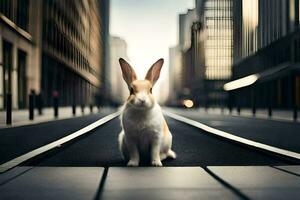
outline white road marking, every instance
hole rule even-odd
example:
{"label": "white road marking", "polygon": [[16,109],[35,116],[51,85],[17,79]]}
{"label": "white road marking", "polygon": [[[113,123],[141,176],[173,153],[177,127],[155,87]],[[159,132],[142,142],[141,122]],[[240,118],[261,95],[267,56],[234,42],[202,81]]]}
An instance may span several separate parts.
{"label": "white road marking", "polygon": [[207,132],[224,138],[250,146],[268,151],[285,156],[300,160],[300,154],[296,152],[291,151],[272,146],[257,142],[234,135],[230,133],[213,128],[201,123],[196,121],[164,110],[164,114],[176,120],[186,123],[190,125],[201,129]]}
{"label": "white road marking", "polygon": [[30,159],[54,148],[59,147],[65,143],[70,141],[80,136],[85,134],[94,129],[102,125],[120,115],[121,111],[116,112],[106,116],[87,126],[60,139],[43,146],[29,152],[0,165],[0,173],[2,173]]}

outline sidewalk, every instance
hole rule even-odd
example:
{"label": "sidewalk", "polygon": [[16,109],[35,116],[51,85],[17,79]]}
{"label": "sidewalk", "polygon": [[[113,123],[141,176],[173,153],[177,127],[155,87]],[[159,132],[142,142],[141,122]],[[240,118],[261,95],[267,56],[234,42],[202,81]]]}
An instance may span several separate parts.
{"label": "sidewalk", "polygon": [[300,196],[300,180],[299,178],[300,166],[277,166],[273,167],[267,166],[208,166],[207,168],[195,167],[137,167],[139,168],[113,167],[106,168],[100,167],[19,167],[0,175],[0,186],[1,199],[28,199],[32,200],[37,199],[79,199],[91,200],[106,199],[132,199],[130,200],[139,199],[148,200],[157,199],[161,200],[194,199],[295,199]]}
{"label": "sidewalk", "polygon": [[[43,110],[43,114],[38,116],[38,112],[36,108],[34,115],[34,120],[29,120],[29,113],[28,109],[24,110],[14,110],[12,113],[12,124],[10,125],[6,125],[6,112],[4,111],[0,111],[0,128],[4,128],[15,127],[24,125],[35,124],[49,121],[65,119],[74,117],[72,113],[72,109],[71,105],[70,107],[60,107],[59,109],[59,113],[58,118],[54,118],[54,109],[52,108],[44,108]],[[75,118],[76,117],[77,117],[91,114],[90,109],[89,107],[85,107],[84,112],[85,113],[82,113],[81,108],[77,105],[76,112]],[[97,107],[93,107],[93,113],[97,113],[98,111]],[[107,108],[101,108],[101,110],[105,109]]]}
{"label": "sidewalk", "polygon": [[[272,115],[271,119],[268,115],[268,110],[266,109],[257,109],[256,112],[255,116],[253,116],[252,111],[251,109],[247,108],[241,109],[240,114],[241,115],[238,114],[237,109],[233,109],[231,114],[229,111],[229,109],[225,108],[223,110],[220,108],[208,108],[207,111],[203,108],[201,108],[198,110],[202,113],[201,114],[205,113],[214,114],[220,114],[229,115],[246,117],[263,119],[267,119],[279,121],[287,121],[294,122],[293,117],[293,111],[291,110],[283,110],[273,109],[272,111]],[[296,122],[300,122],[300,111],[298,111],[298,118]]]}

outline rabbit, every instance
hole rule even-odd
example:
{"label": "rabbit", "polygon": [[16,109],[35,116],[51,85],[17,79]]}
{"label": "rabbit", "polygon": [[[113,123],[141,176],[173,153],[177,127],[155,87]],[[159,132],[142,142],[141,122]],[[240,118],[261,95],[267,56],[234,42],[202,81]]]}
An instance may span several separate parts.
{"label": "rabbit", "polygon": [[127,166],[138,166],[140,161],[140,157],[144,155],[151,159],[151,166],[162,166],[162,160],[169,158],[176,159],[176,153],[171,150],[172,142],[172,135],[165,120],[160,107],[156,101],[152,93],[152,88],[160,76],[160,73],[164,60],[160,59],[151,66],[144,80],[138,80],[135,72],[131,66],[121,57],[119,61],[124,79],[129,89],[130,94],[123,107],[122,113],[120,117],[122,130],[118,137],[119,147],[124,159],[128,161]]}

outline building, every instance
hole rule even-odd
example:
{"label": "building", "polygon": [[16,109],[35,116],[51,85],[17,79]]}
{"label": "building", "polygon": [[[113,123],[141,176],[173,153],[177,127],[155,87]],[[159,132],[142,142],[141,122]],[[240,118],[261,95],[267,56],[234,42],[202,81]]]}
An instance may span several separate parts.
{"label": "building", "polygon": [[[196,0],[196,7],[193,11],[195,12],[193,20],[188,22],[189,26],[188,31],[189,37],[182,35],[181,30],[179,33],[179,38],[182,38],[179,43],[182,49],[182,84],[186,91],[185,98],[192,98],[196,106],[223,106],[227,101],[227,94],[223,89],[223,85],[231,79],[232,72],[231,70],[233,55],[233,16],[233,0]],[[184,24],[182,19],[179,24]],[[185,38],[190,42],[185,42],[184,38]]]}
{"label": "building", "polygon": [[111,100],[117,105],[119,105],[123,103],[129,95],[128,88],[126,84],[123,80],[121,69],[119,63],[119,58],[123,58],[128,61],[127,49],[127,45],[126,41],[119,37],[113,36],[111,36],[110,39],[110,77],[110,88]]}
{"label": "building", "polygon": [[[233,0],[207,0],[203,2],[203,10],[201,8],[200,13],[201,22],[203,22],[202,31],[199,33],[205,35],[198,38],[204,38],[204,49],[205,69],[202,71],[206,74],[203,76],[205,80],[204,85],[206,97],[205,105],[223,106],[227,99],[227,94],[223,90],[222,85],[231,79],[232,72],[231,65],[232,67],[233,51],[233,16]],[[203,11],[201,14],[201,9]]]}
{"label": "building", "polygon": [[98,3],[100,12],[101,36],[103,42],[102,45],[102,49],[104,49],[104,51],[102,51],[103,62],[103,66],[105,66],[101,68],[102,73],[101,74],[101,82],[102,82],[99,95],[98,98],[98,103],[103,104],[101,105],[106,104],[111,100],[110,98],[109,81],[106,77],[110,76],[109,72],[110,62],[110,52],[109,47],[110,49],[109,40],[110,42],[109,26],[110,6],[110,1],[108,0],[97,0],[100,2]]}
{"label": "building", "polygon": [[[233,0],[195,0],[195,9],[189,9],[187,13],[179,15],[179,42],[178,47],[181,54],[176,56],[181,59],[180,76],[177,74],[175,78],[171,79],[170,85],[176,85],[176,81],[180,81],[180,88],[170,88],[171,92],[173,90],[177,91],[171,93],[170,100],[180,102],[184,99],[192,99],[195,106],[222,106],[226,104],[228,95],[223,89],[223,85],[230,80],[232,75],[233,45]],[[174,60],[173,56],[175,49],[170,49],[170,60]],[[173,62],[169,67],[172,69]]]}
{"label": "building", "polygon": [[0,1],[0,109],[6,107],[6,94],[12,94],[12,106],[15,108],[24,108],[27,104],[27,96],[30,89],[32,89],[39,93],[41,76],[40,68],[41,58],[41,36],[40,32],[41,18],[41,2],[39,1],[32,3],[28,0],[8,0],[4,1]]}
{"label": "building", "polygon": [[205,50],[206,35],[203,31],[203,24],[199,21],[193,23],[191,30],[191,45],[185,57],[186,63],[189,63],[188,68],[185,73],[187,85],[191,94],[190,97],[194,102],[196,106],[208,106],[208,95],[209,91],[205,90],[208,84],[208,81],[206,77],[206,72],[205,74],[206,67],[205,63],[206,63],[205,55],[206,49]]}
{"label": "building", "polygon": [[182,67],[181,53],[179,45],[176,45],[176,46],[169,48],[169,91],[168,104],[171,105],[178,105],[179,103],[180,95],[180,91],[182,91],[182,87],[181,82],[182,84],[182,79],[181,74],[182,76],[182,70],[181,65]]}
{"label": "building", "polygon": [[285,108],[300,107],[300,68],[299,64],[300,58],[299,2],[298,0],[277,0],[273,1],[269,0],[237,0],[234,5],[235,9],[234,50],[233,76],[232,81],[225,85],[224,89],[229,91],[230,97],[229,104],[241,107],[260,107],[264,108],[269,107]]}
{"label": "building", "polygon": [[196,9],[189,9],[187,12],[179,15],[179,41],[178,45],[174,47],[169,49],[169,61],[170,59],[169,67],[171,75],[169,79],[169,92],[168,103],[172,105],[176,105],[181,104],[182,100],[189,97],[191,94],[189,86],[189,82],[191,74],[189,72],[192,67],[190,61],[189,63],[190,48],[192,44],[191,39],[191,31],[193,23],[198,20],[197,19]]}
{"label": "building", "polygon": [[57,91],[60,97],[61,105],[69,105],[74,103],[79,104],[87,104],[94,103],[96,94],[100,91],[102,80],[102,69],[104,65],[104,41],[102,36],[103,28],[103,24],[101,24],[101,12],[100,14],[101,1],[94,0],[84,1],[70,1],[47,0],[43,2],[42,53],[42,82],[41,86],[42,90],[42,95],[46,105],[50,105],[52,100],[52,95],[53,91]]}
{"label": "building", "polygon": [[59,95],[60,105],[83,104],[95,103],[95,95],[100,92],[101,86],[103,82],[103,74],[105,63],[105,53],[106,43],[105,36],[108,18],[104,19],[104,15],[102,7],[107,6],[107,1],[103,0],[74,1],[68,0],[63,1],[55,0],[6,0],[0,2],[0,36],[1,48],[0,53],[1,71],[0,107],[5,108],[5,94],[12,93],[13,105],[14,108],[23,108],[28,105],[27,96],[32,90],[41,97],[45,106],[50,106],[52,103],[53,94]]}
{"label": "building", "polygon": [[193,22],[197,21],[197,14],[195,9],[188,9],[188,11],[187,12],[183,14],[179,14],[179,45],[182,50],[185,50],[189,48],[191,44],[191,35],[190,33]]}
{"label": "building", "polygon": [[195,9],[189,9],[186,14],[180,14],[179,17],[179,45],[181,53],[181,61],[182,65],[181,76],[181,84],[182,88],[181,94],[178,95],[182,98],[189,98],[187,97],[191,95],[190,87],[190,81],[193,76],[191,72],[193,67],[191,60],[191,50],[192,41],[191,34],[192,26],[195,21],[197,21],[197,14]]}

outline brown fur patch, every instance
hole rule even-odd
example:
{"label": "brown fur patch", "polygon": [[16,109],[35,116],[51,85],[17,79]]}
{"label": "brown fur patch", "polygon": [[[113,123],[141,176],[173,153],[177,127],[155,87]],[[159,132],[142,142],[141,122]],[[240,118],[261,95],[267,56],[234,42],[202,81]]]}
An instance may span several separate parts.
{"label": "brown fur patch", "polygon": [[152,85],[150,81],[146,80],[136,80],[132,82],[131,85],[130,85],[133,90],[133,91],[132,95],[131,93],[127,100],[129,102],[134,100],[135,96],[135,94],[141,92],[145,92],[149,94],[149,98],[151,99],[152,103],[154,103],[154,97],[150,91],[152,87]]}
{"label": "brown fur patch", "polygon": [[142,91],[146,91],[150,93],[150,90],[152,86],[151,82],[147,80],[136,80],[132,82],[131,86],[134,90],[135,93],[142,92]]}
{"label": "brown fur patch", "polygon": [[168,133],[169,131],[169,130],[168,126],[165,120],[164,119],[163,127],[163,131],[165,137]]}

